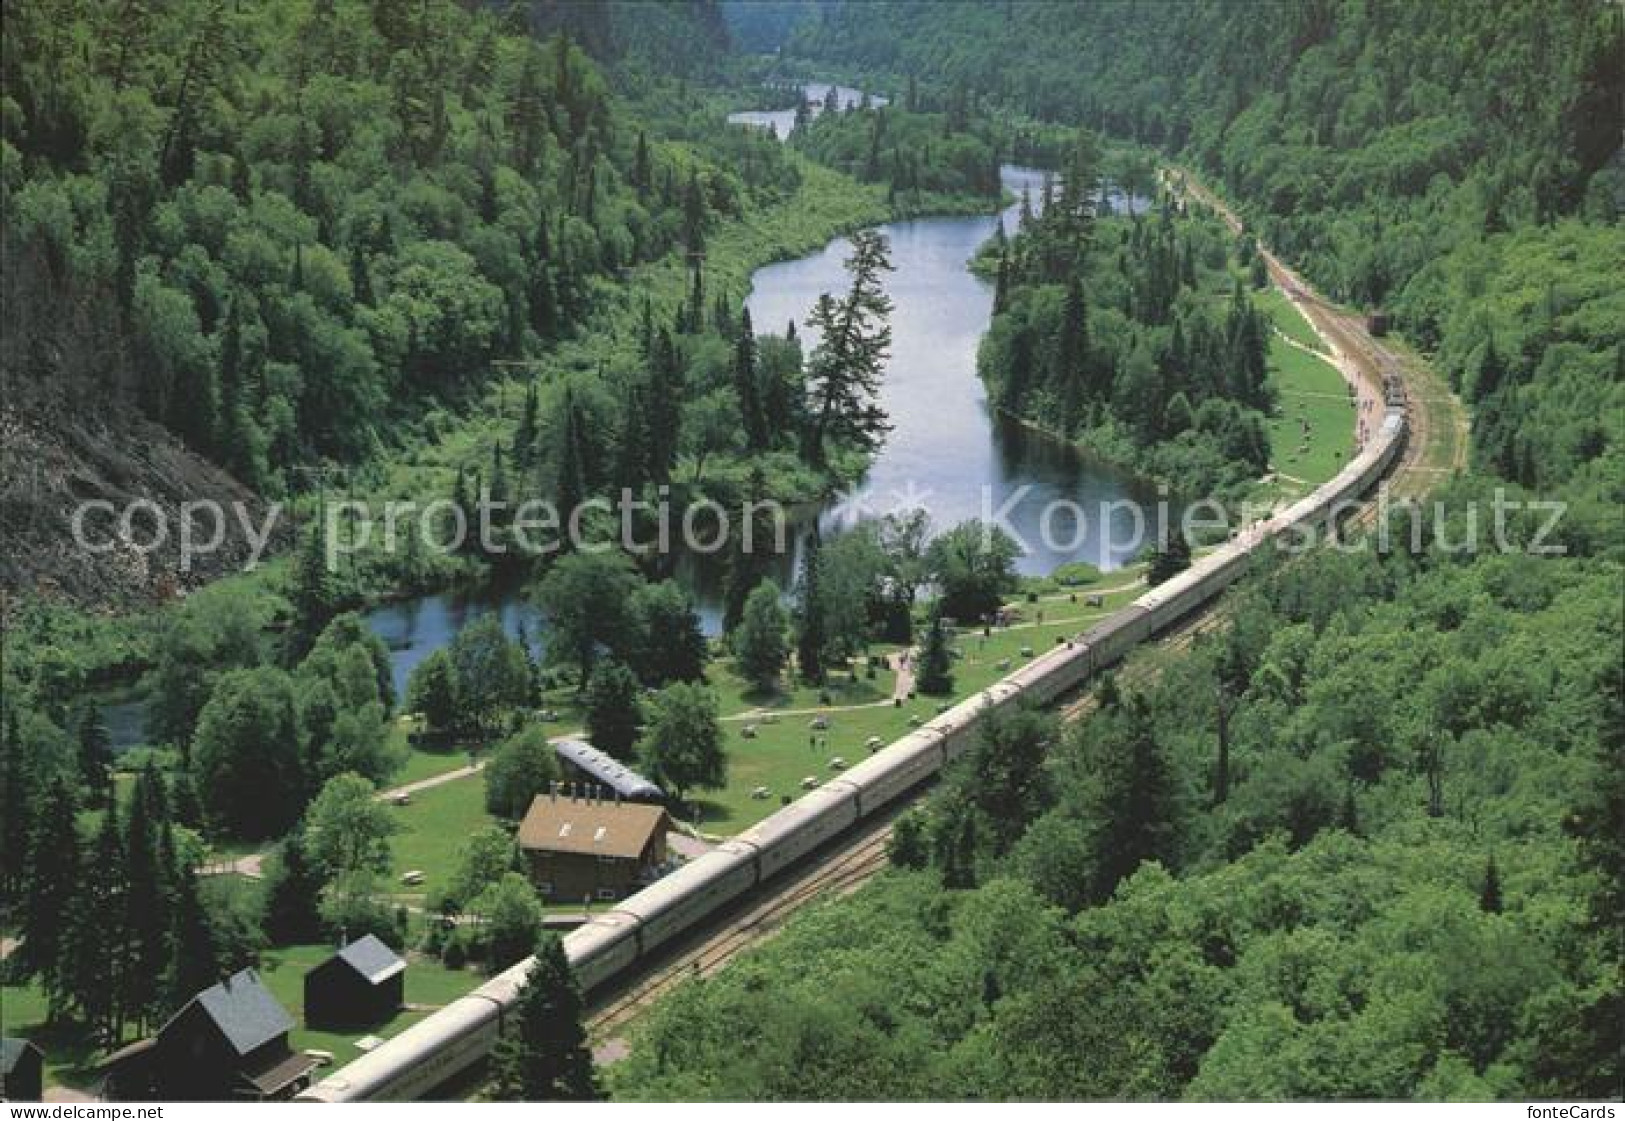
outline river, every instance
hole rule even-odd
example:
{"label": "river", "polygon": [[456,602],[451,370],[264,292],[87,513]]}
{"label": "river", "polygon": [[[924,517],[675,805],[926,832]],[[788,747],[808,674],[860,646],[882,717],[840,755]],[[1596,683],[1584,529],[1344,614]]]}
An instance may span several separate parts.
{"label": "river", "polygon": [[[1129,511],[1120,508],[1103,534],[1099,517],[1105,505],[1135,496],[1131,482],[1071,448],[1018,426],[991,411],[975,365],[977,346],[991,319],[992,286],[970,272],[965,265],[1001,222],[1014,232],[1018,202],[997,215],[913,219],[885,224],[895,270],[885,282],[893,303],[893,345],[880,398],[894,426],[861,486],[827,506],[819,520],[830,533],[838,533],[858,515],[873,516],[916,506],[926,508],[936,530],[999,511],[1027,549],[1017,564],[1023,574],[1045,574],[1062,562],[1080,560],[1111,570],[1137,553]],[[366,613],[367,624],[389,644],[397,692],[403,696],[410,673],[427,655],[448,643],[467,621],[497,610],[510,636],[523,631],[538,654],[545,636],[545,621],[519,590],[481,596],[446,591],[386,605]],[[849,241],[842,237],[811,256],[758,269],[747,304],[758,331],[781,333],[792,319],[811,347],[803,321],[819,294],[843,290]],[[683,562],[677,574],[695,595],[707,634],[720,633],[720,586],[714,569]],[[1014,196],[1027,192],[1039,206],[1043,172],[1006,165],[1001,178]],[[107,710],[117,719],[115,740],[120,748],[140,741],[142,724],[128,702]],[[794,110],[750,115],[747,123],[793,124]],[[780,582],[788,587],[795,558],[784,558]],[[1113,206],[1143,208],[1143,200],[1116,197]],[[842,103],[855,104],[861,94],[842,86]],[[809,85],[808,95],[819,101],[828,87]],[[1047,510],[1049,539],[1042,533]]]}

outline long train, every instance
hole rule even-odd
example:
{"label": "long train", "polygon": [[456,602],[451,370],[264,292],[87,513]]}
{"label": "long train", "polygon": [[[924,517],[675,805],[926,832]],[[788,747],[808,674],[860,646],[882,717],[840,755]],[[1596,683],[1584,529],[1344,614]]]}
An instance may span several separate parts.
{"label": "long train", "polygon": [[[1134,647],[1199,608],[1240,577],[1263,545],[1289,534],[1299,534],[1341,517],[1391,468],[1407,437],[1403,403],[1391,397],[1382,425],[1355,458],[1336,477],[1294,505],[1242,531],[1235,538],[1074,639],[1042,653],[971,699],[967,699],[741,834],[566,935],[564,947],[584,991],[598,987],[861,820],[872,816],[934,776],[968,747],[985,712],[1023,697],[1046,705],[1120,659]],[[531,964],[528,958],[304,1091],[299,1100],[326,1102],[413,1100],[424,1096],[489,1055],[500,1037],[505,1010],[513,1005]]]}

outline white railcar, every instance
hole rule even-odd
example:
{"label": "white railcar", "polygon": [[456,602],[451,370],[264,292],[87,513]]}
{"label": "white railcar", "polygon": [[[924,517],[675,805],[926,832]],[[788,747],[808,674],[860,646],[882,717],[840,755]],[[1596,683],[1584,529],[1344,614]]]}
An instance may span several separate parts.
{"label": "white railcar", "polygon": [[858,819],[856,792],[846,777],[832,781],[803,796],[757,825],[737,836],[717,849],[749,863],[757,870],[757,882],[764,881],[850,826]]}
{"label": "white railcar", "polygon": [[867,817],[935,775],[943,766],[944,754],[940,734],[935,729],[923,728],[913,732],[854,766],[844,773],[843,780],[855,790],[857,816]]}
{"label": "white railcar", "polygon": [[757,881],[754,861],[745,855],[719,848],[701,856],[616,905],[612,912],[632,917],[637,921],[640,954],[648,954],[687,930],[706,915],[738,898],[753,887]]}

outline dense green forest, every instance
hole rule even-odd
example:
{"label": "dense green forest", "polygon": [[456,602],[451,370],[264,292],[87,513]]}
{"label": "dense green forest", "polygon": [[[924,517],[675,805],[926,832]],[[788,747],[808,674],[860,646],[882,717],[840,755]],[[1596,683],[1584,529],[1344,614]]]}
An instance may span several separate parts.
{"label": "dense green forest", "polygon": [[654,1016],[613,1081],[621,1094],[646,1099],[1058,1098],[1345,1099],[1609,1096],[1618,1092],[1621,711],[1617,566],[1508,556],[1475,564],[1370,555],[1316,557],[1279,570],[1247,590],[1226,633],[1167,663],[1151,687],[1102,685],[1098,712],[1066,730],[1037,712],[1000,717],[929,801],[897,824],[892,872],[851,900],[828,904],[713,981],[686,986]]}
{"label": "dense green forest", "polygon": [[[684,798],[728,780],[720,700],[825,705],[877,676],[870,645],[920,643],[918,687],[932,705],[970,677],[944,619],[985,617],[1022,591],[1009,538],[897,517],[808,545],[787,598],[759,557],[722,555],[725,640],[710,642],[670,560],[577,550],[539,564],[476,542],[450,555],[372,548],[333,568],[312,515],[336,478],[348,494],[476,503],[536,496],[569,510],[596,493],[811,502],[856,479],[889,432],[878,396],[890,343],[887,239],[855,234],[843,282],[798,323],[753,324],[742,306],[752,269],[892,215],[992,209],[1002,161],[1056,168],[1057,180],[975,262],[996,289],[979,363],[996,406],[1192,492],[1238,498],[1272,459],[1263,419],[1273,405],[1252,245],[1263,241],[1337,300],[1389,312],[1400,339],[1443,372],[1472,413],[1472,467],[1412,521],[1423,545],[1272,559],[1230,596],[1227,626],[1100,682],[1087,719],[1009,712],[893,831],[890,869],[864,891],[814,908],[712,979],[683,984],[643,1022],[603,1081],[622,1098],[1499,1098],[1618,1096],[1625,1006],[1625,685],[1620,668],[1625,489],[1624,29],[1606,0],[998,3],[428,2],[10,2],[0,57],[0,348],[5,433],[66,432],[62,447],[102,444],[131,492],[174,473],[146,436],[161,430],[258,496],[292,498],[301,518],[274,565],[120,618],[8,594],[0,684],[0,907],[15,947],[0,972],[66,1068],[153,1026],[222,972],[368,931],[401,946],[453,996],[536,947],[543,904],[519,867],[512,822],[559,775],[547,736],[568,721]],[[383,597],[496,582],[515,589],[548,620],[545,651],[486,614],[421,661],[398,697],[388,647],[353,610]],[[413,897],[394,884],[401,815],[375,791],[461,762],[485,752],[468,813],[434,820],[435,880]],[[728,110],[779,99],[799,72],[888,91],[892,103],[803,117],[790,143],[723,123]],[[1243,239],[1169,200],[1140,215],[1112,214],[1104,186],[1151,192],[1150,152],[1215,184],[1249,223]],[[1455,550],[1501,495],[1565,504],[1546,556]],[[549,980],[526,998],[522,1032],[540,1035],[561,991],[575,1091],[592,1089],[557,943],[545,943]],[[101,705],[114,685],[146,704],[149,745],[115,758]],[[503,1097],[547,1084],[514,1041],[498,1064]],[[196,874],[202,864],[247,853],[265,857],[263,882]],[[42,518],[8,479],[0,528],[36,533]],[[72,459],[47,465],[63,495],[97,493]],[[1514,513],[1511,537],[1527,542],[1545,517]],[[586,538],[613,543],[619,523],[592,515]],[[857,706],[912,720],[872,692]]]}
{"label": "dense green forest", "polygon": [[[604,281],[677,248],[699,253],[711,226],[797,183],[774,144],[719,128],[715,150],[657,141],[614,101],[599,69],[562,33],[544,42],[528,36],[521,6],[501,18],[443,6],[198,3],[157,7],[23,4],[11,15],[4,56],[8,343],[19,356],[15,376],[83,402],[109,393],[132,401],[253,486],[287,490],[290,471],[324,456],[353,461],[400,437],[389,431],[431,402],[467,398],[499,360],[530,358],[583,324]],[[63,338],[88,326],[105,336],[113,361],[89,361]]]}
{"label": "dense green forest", "polygon": [[[785,25],[787,56],[898,84],[913,79],[1002,111],[1079,124],[1160,147],[1223,183],[1259,236],[1340,299],[1386,307],[1473,407],[1473,475],[1444,484],[1441,507],[1420,520],[1422,549],[1322,555],[1271,565],[1238,593],[1225,631],[1099,686],[1093,715],[1068,728],[1037,712],[1000,717],[930,800],[898,822],[889,873],[855,897],[825,905],[714,980],[685,986],[648,1024],[612,1084],[630,1098],[1179,1098],[1216,1099],[1613,1097],[1619,1095],[1625,808],[1625,686],[1620,677],[1622,353],[1619,123],[1622,43],[1618,7],[1596,3],[1425,6],[1353,1],[1297,4],[820,4]],[[1027,235],[1006,247],[1002,307],[983,359],[1002,395],[1014,379],[1028,413],[1072,420],[1060,342],[1084,334],[1066,321],[1067,283],[1010,283],[1021,241],[1039,252],[1066,242]],[[1496,490],[1565,503],[1557,558],[1453,551]],[[1131,252],[1094,273],[1070,319],[1097,328],[1096,288],[1116,311],[1147,273]],[[1122,241],[1152,253],[1158,218]],[[1049,304],[1044,330],[1023,338],[1039,295]]]}
{"label": "dense green forest", "polygon": [[1487,349],[1506,370],[1474,431],[1479,461],[1525,483],[1563,482],[1580,472],[1596,502],[1621,472],[1621,353],[1625,300],[1614,280],[1625,268],[1618,218],[1625,209],[1625,166],[1618,155],[1625,101],[1625,19],[1617,6],[1590,0],[1479,6],[1348,0],[1279,4],[1211,3],[831,4],[808,6],[784,45],[786,56],[922,84],[1042,119],[1074,122],[1165,149],[1223,183],[1261,238],[1336,299],[1390,309],[1401,329],[1438,359],[1471,399],[1491,396],[1468,383]]}
{"label": "dense green forest", "polygon": [[1174,202],[1165,200],[1152,216],[1113,217],[1105,186],[1097,192],[1099,148],[1087,132],[1080,138],[1058,189],[1046,185],[1043,206],[1024,205],[1015,238],[998,237],[979,260],[995,278],[994,320],[979,352],[979,369],[999,407],[1196,497],[1238,498],[1271,462],[1264,417],[1275,406],[1265,361],[1270,328],[1232,267],[1232,239],[1212,216],[1177,215]]}

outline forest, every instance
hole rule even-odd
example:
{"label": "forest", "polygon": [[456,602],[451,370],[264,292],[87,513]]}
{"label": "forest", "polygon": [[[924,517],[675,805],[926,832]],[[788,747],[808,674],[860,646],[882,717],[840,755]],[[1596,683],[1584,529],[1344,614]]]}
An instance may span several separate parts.
{"label": "forest", "polygon": [[[979,353],[979,370],[999,408],[1157,479],[1184,496],[1234,499],[1243,495],[1272,462],[1263,418],[1277,407],[1265,360],[1270,327],[1250,299],[1224,230],[1211,215],[1204,220],[1165,198],[1154,216],[1114,216],[1093,136],[1080,135],[1059,186],[1041,206],[1024,205],[1014,239],[999,236],[978,261],[995,277],[994,320]],[[1124,207],[1138,204],[1119,193]],[[1086,185],[1102,181],[1098,194]]]}
{"label": "forest", "polygon": [[[509,2],[24,0],[8,6],[0,62],[0,367],[8,475],[37,448],[48,495],[8,479],[0,497],[7,547],[0,727],[0,869],[5,997],[49,1046],[52,1078],[87,1085],[99,1057],[156,1026],[224,971],[257,964],[277,986],[334,941],[373,932],[412,956],[412,1008],[385,1035],[535,950],[541,962],[493,1067],[489,1096],[651,1099],[1499,1099],[1618,1096],[1625,1009],[1625,686],[1619,663],[1625,524],[1624,18],[1605,0],[1235,2]],[[332,565],[334,499],[442,501],[453,512],[536,496],[574,510],[599,493],[811,509],[861,480],[893,430],[882,401],[893,311],[886,218],[995,213],[1008,162],[1051,175],[971,261],[993,303],[976,362],[991,408],[1192,498],[1248,499],[1282,453],[1263,244],[1346,307],[1384,316],[1407,361],[1432,364],[1471,416],[1469,459],[1408,516],[1424,545],[1273,557],[1225,599],[1223,625],[1099,680],[1079,721],[1027,709],[989,719],[980,743],[894,825],[886,870],[861,891],[808,908],[715,976],[676,985],[628,1034],[628,1057],[592,1071],[575,983],[515,844],[515,821],[562,776],[550,740],[572,728],[662,784],[685,827],[741,828],[790,800],[821,742],[799,714],[832,709],[874,749],[1029,658],[1191,561],[1186,542],[1107,581],[1087,562],[1021,578],[1010,537],[898,514],[802,542],[792,574],[742,550],[719,554],[714,622],[670,556],[631,555],[610,515],[586,517],[583,544],[540,559],[515,550],[517,520],[448,552],[368,545]],[[67,502],[106,493],[176,496],[198,485],[293,512],[262,568],[221,578],[118,555],[52,580]],[[366,613],[393,602],[495,589],[525,621],[478,611],[405,674]],[[839,282],[791,322],[754,323],[745,304],[755,270],[841,238]],[[1550,555],[1454,550],[1500,496],[1563,504]],[[1155,169],[1192,171],[1237,207],[1244,234],[1156,189]],[[789,141],[725,122],[736,107],[799,108]],[[140,702],[144,743],[115,753],[107,702]],[[856,108],[802,102],[802,77],[858,84]],[[478,762],[480,768],[404,803],[385,792]],[[996,634],[993,619],[1049,607],[1049,629]],[[351,1037],[306,1038],[353,1059]]]}
{"label": "forest", "polygon": [[[1100,684],[1091,717],[1066,727],[1041,712],[1006,717],[892,836],[892,871],[852,898],[827,904],[715,979],[686,986],[648,1022],[631,1059],[611,1072],[616,1093],[640,1099],[1495,1099],[1619,1094],[1625,809],[1625,684],[1620,680],[1621,312],[1620,13],[1606,4],[1413,5],[1331,1],[1276,7],[1231,4],[826,4],[802,11],[785,32],[786,55],[866,73],[942,82],[978,101],[1153,144],[1222,181],[1263,240],[1345,301],[1389,308],[1410,341],[1428,352],[1473,409],[1473,474],[1447,484],[1428,523],[1455,541],[1495,487],[1565,501],[1564,557],[1462,556],[1437,549],[1315,556],[1272,565],[1239,594],[1224,631]],[[984,347],[997,387],[1032,362],[1037,410],[1055,416],[1053,350],[1023,356],[1019,286]],[[1052,288],[1048,340],[1067,338],[1064,288]]]}

